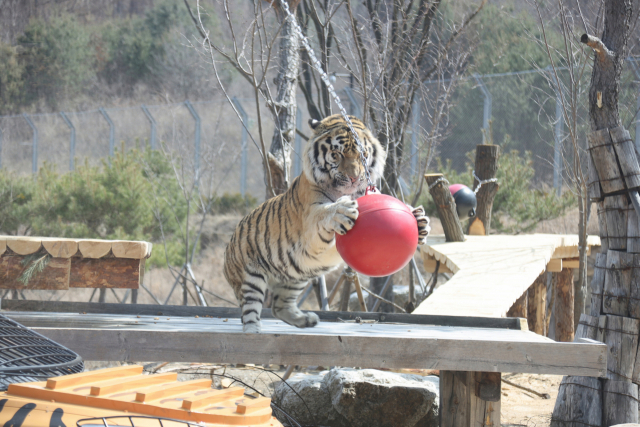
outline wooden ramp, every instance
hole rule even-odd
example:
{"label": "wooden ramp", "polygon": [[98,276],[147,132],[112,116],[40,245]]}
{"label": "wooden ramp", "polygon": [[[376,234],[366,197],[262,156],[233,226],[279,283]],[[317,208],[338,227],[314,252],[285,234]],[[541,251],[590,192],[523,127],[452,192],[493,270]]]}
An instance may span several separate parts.
{"label": "wooden ramp", "polygon": [[[480,236],[466,236],[466,242],[446,242],[444,236],[430,236],[421,250],[426,269],[433,273],[437,261],[441,262],[439,272],[450,272],[454,275],[449,281],[435,290],[431,296],[416,308],[413,314],[440,314],[469,316],[505,317],[508,311],[517,299],[521,297],[545,269],[558,272],[563,268],[577,268],[578,237],[574,235],[533,234],[512,236],[504,235]],[[588,248],[601,245],[599,236],[588,236]]]}

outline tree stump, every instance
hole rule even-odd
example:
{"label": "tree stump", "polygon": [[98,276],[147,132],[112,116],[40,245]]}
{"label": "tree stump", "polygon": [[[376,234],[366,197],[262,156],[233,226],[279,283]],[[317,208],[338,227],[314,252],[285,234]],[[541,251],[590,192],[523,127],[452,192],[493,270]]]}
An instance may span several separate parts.
{"label": "tree stump", "polygon": [[611,426],[616,424],[629,423],[638,423],[638,385],[630,382],[608,380],[604,382],[603,391],[603,411],[602,426]]}
{"label": "tree stump", "polygon": [[555,322],[555,340],[562,342],[569,342],[573,341],[574,335],[574,302],[573,269],[563,269],[560,273],[552,273],[553,287],[555,291],[555,306],[554,310]]}
{"label": "tree stump", "polygon": [[602,421],[602,410],[601,399],[602,393],[601,384],[598,378],[566,376],[561,382],[550,425],[552,427],[573,427],[600,426]]}
{"label": "tree stump", "polygon": [[501,378],[500,373],[440,371],[440,427],[500,426],[500,403]]}
{"label": "tree stump", "polygon": [[463,232],[456,209],[456,205],[454,199],[449,190],[448,185],[442,174],[426,174],[424,177],[429,187],[429,191],[436,205],[439,218],[442,224],[447,242],[460,242],[464,241],[464,236]]}
{"label": "tree stump", "polygon": [[[490,229],[492,206],[493,202],[498,190],[499,184],[496,182],[489,182],[481,185],[476,194],[477,198],[477,202],[476,217],[469,223],[469,234],[486,235],[490,235]],[[476,146],[475,169],[475,174],[482,181],[495,178],[498,167],[498,162],[500,151],[499,145],[486,145],[482,144]],[[474,178],[474,192],[478,188],[479,184],[478,180]]]}
{"label": "tree stump", "polygon": [[546,284],[546,273],[542,273],[534,282],[529,289],[527,293],[527,319],[530,330],[540,335],[546,336],[546,297],[547,293]]}

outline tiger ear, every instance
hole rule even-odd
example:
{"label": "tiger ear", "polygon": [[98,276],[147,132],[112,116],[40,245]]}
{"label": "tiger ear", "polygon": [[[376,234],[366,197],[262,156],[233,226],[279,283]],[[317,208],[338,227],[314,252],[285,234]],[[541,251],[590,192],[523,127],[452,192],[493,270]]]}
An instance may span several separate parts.
{"label": "tiger ear", "polygon": [[313,119],[309,119],[309,123],[308,121],[310,127],[315,130],[320,124],[320,121]]}

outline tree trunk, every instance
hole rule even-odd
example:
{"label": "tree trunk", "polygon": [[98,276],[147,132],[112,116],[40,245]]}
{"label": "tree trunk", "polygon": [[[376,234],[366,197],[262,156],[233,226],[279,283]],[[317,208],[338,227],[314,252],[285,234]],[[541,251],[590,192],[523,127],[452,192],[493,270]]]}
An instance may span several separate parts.
{"label": "tree trunk", "polygon": [[[486,235],[490,235],[490,226],[493,201],[497,193],[499,185],[497,182],[490,182],[482,184],[478,191],[479,182],[475,178],[473,191],[477,191],[477,215],[469,224],[469,234]],[[488,180],[496,177],[500,148],[496,145],[487,145],[481,144],[476,147],[475,169],[475,173],[480,180]]]}
{"label": "tree trunk", "polygon": [[[279,70],[276,79],[278,91],[271,107],[274,114],[275,126],[269,153],[267,153],[269,168],[265,173],[267,182],[267,190],[266,199],[285,192],[289,186],[292,146],[292,142],[295,136],[296,104],[296,89],[300,63],[299,51],[300,43],[299,37],[293,28],[293,22],[288,19],[281,8],[274,4],[279,22],[283,22],[280,34],[279,62]],[[290,11],[294,12],[300,0],[289,0]]]}

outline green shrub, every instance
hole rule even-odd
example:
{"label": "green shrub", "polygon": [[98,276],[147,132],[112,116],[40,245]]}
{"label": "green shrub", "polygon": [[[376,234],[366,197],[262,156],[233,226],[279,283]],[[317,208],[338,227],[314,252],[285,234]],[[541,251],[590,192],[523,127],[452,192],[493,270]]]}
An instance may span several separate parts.
{"label": "green shrub", "polygon": [[259,204],[256,198],[248,194],[244,197],[238,193],[232,194],[224,193],[222,196],[214,198],[211,204],[211,213],[218,214],[235,213],[245,215],[255,208]]}
{"label": "green shrub", "polygon": [[73,16],[67,14],[52,17],[47,21],[40,19],[32,20],[27,27],[23,35],[18,38],[21,49],[19,59],[22,69],[22,77],[24,102],[27,106],[43,98],[51,108],[57,108],[57,102],[62,98],[68,98],[77,94],[82,89],[84,82],[92,75],[92,53],[90,45],[90,34],[86,27],[79,24]]}
{"label": "green shrub", "polygon": [[19,61],[16,48],[7,45],[0,42],[0,114],[6,114],[16,111],[18,106],[22,104],[23,97],[22,95],[24,83],[22,79],[23,77],[24,68]]}
{"label": "green shrub", "polygon": [[[500,185],[493,204],[492,213],[492,228],[504,233],[518,233],[532,231],[540,221],[555,218],[561,215],[570,207],[576,205],[575,196],[569,191],[564,192],[558,197],[552,188],[534,188],[533,181],[535,174],[531,152],[526,152],[522,156],[516,149],[501,154],[496,175]],[[467,153],[466,173],[459,173],[451,167],[451,160],[444,164],[438,159],[438,169],[447,179],[451,184],[460,183],[473,189],[473,166],[475,155],[475,150]],[[420,200],[428,214],[436,216],[436,207],[430,195],[425,191]]]}
{"label": "green shrub", "polygon": [[24,177],[18,176],[3,169],[0,175],[0,234],[16,235],[20,232],[24,232],[29,230],[30,222],[30,206],[33,200],[35,187],[34,182],[30,177]]}

